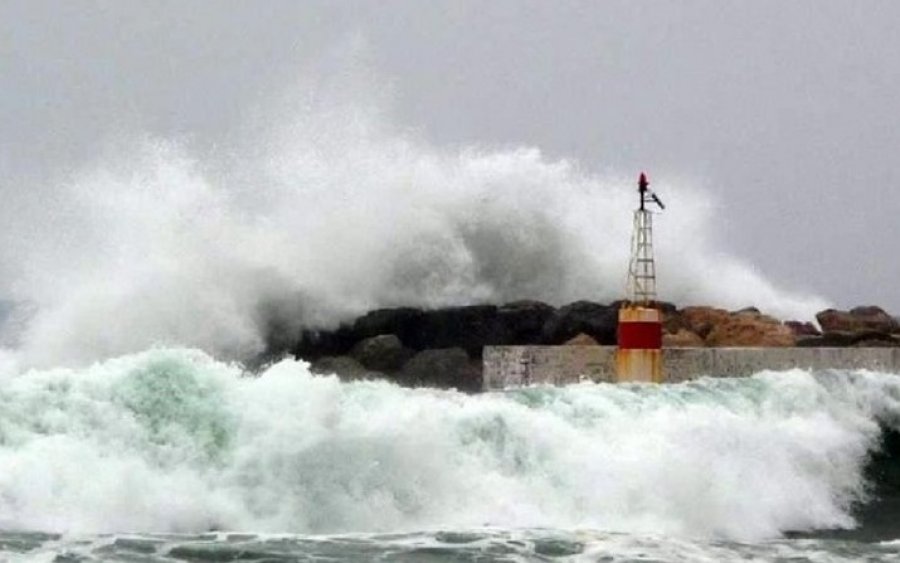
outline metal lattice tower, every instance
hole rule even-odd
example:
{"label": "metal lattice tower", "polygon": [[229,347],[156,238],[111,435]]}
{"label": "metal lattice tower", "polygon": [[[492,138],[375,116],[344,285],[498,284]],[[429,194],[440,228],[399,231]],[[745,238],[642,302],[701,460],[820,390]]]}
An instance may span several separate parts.
{"label": "metal lattice tower", "polygon": [[656,301],[656,273],[653,249],[652,220],[653,213],[647,209],[647,203],[656,203],[662,210],[664,206],[657,196],[648,188],[649,184],[643,172],[639,180],[639,188],[640,206],[634,213],[630,260],[628,272],[627,295],[630,302],[636,304],[648,304]]}
{"label": "metal lattice tower", "polygon": [[628,298],[632,303],[645,304],[656,300],[656,276],[652,237],[652,213],[645,209],[638,209],[634,213],[631,247],[631,254],[628,275]]}

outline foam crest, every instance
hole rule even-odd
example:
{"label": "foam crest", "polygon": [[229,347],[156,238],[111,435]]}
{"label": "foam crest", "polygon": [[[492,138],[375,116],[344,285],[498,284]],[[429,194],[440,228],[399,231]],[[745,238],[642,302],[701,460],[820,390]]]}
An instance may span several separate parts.
{"label": "foam crest", "polygon": [[312,377],[303,362],[283,361],[256,378],[194,350],[152,350],[83,368],[33,371],[8,379],[0,391],[0,528],[77,532],[200,532],[212,529],[305,533],[378,532],[496,526],[599,530],[745,540],[776,536],[785,531],[852,526],[851,504],[865,498],[864,463],[879,440],[879,422],[896,425],[900,411],[900,385],[893,376],[868,372],[763,374],[740,380],[707,379],[679,385],[651,386],[576,385],[563,388],[534,388],[472,396],[451,392],[403,389],[384,382],[341,383],[334,377]]}

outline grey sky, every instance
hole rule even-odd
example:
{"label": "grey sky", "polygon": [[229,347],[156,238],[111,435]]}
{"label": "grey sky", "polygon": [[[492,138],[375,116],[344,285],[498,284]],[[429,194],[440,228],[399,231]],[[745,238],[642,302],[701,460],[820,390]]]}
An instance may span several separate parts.
{"label": "grey sky", "polygon": [[294,73],[309,65],[326,65],[335,46],[355,39],[364,42],[372,71],[391,86],[395,120],[438,145],[534,145],[552,156],[577,158],[584,168],[685,178],[713,193],[720,205],[720,231],[728,247],[780,283],[817,292],[843,306],[873,302],[900,311],[897,215],[900,210],[900,3],[888,1],[708,2],[266,2],[50,2],[7,0],[0,5],[0,165],[10,176],[53,174],[86,160],[119,130],[138,129],[165,136],[186,136],[201,145],[212,145],[238,127],[246,111],[270,92],[290,85]]}

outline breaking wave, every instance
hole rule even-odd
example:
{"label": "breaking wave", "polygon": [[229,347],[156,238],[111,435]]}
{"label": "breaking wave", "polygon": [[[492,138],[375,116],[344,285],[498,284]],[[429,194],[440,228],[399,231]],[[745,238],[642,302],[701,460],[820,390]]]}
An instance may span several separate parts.
{"label": "breaking wave", "polygon": [[[272,320],[303,325],[326,325],[378,306],[433,306],[529,298],[560,304],[578,299],[613,301],[623,293],[635,170],[622,175],[592,173],[573,161],[548,158],[532,147],[434,147],[411,131],[395,126],[373,92],[379,87],[350,75],[317,77],[248,115],[248,126],[211,150],[186,140],[122,135],[104,155],[45,186],[7,178],[22,184],[0,210],[0,295],[33,306],[35,314],[15,338],[26,364],[47,366],[91,361],[160,345],[200,347],[221,357],[246,358],[263,349],[265,328]],[[669,202],[669,211],[658,223],[662,298],[682,304],[709,303],[736,308],[753,304],[777,316],[807,319],[828,304],[816,297],[783,291],[746,264],[713,246],[712,201],[703,191],[660,178],[656,188]]]}
{"label": "breaking wave", "polygon": [[668,386],[581,384],[560,388],[530,388],[471,396],[450,391],[404,389],[382,381],[342,383],[335,377],[312,376],[302,361],[282,361],[253,378],[196,350],[158,349],[113,359],[84,368],[7,373],[0,394],[0,529],[82,533],[121,532],[205,532],[211,530],[306,533],[383,532],[492,527],[584,529],[684,537],[754,540],[793,531],[854,526],[853,505],[867,499],[866,462],[879,445],[881,427],[900,428],[900,384],[896,377],[866,371],[810,373],[798,370],[739,379],[709,379]]}

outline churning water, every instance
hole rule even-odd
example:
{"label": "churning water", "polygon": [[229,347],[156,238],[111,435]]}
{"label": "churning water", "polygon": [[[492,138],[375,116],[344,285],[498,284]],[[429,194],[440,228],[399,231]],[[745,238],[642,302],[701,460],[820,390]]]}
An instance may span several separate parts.
{"label": "churning water", "polygon": [[[741,380],[710,379],[665,386],[574,385],[562,388],[531,388],[476,395],[312,376],[303,362],[285,360],[253,375],[220,358],[250,358],[262,350],[272,322],[290,327],[330,325],[383,305],[434,306],[531,298],[558,305],[585,297],[608,302],[620,296],[627,257],[633,178],[590,172],[571,160],[549,158],[533,147],[436,147],[390,121],[367,83],[313,76],[314,87],[293,89],[213,147],[126,133],[109,152],[41,183],[1,176],[12,188],[0,208],[0,297],[16,303],[0,323],[0,367],[0,553],[4,559],[165,561],[288,560],[424,561],[829,559],[898,558],[893,525],[873,528],[859,510],[881,503],[873,463],[884,437],[900,428],[900,384],[894,376],[870,372],[764,373]],[[714,201],[677,182],[655,184],[671,204],[658,240],[667,300],[757,307],[781,317],[808,318],[828,302],[783,290],[712,243]],[[859,535],[814,536],[816,530],[856,529]],[[875,465],[889,471],[896,460],[884,455]]]}
{"label": "churning water", "polygon": [[799,557],[815,560],[898,557],[900,548],[889,534],[876,544],[852,539],[789,539],[798,533],[857,527],[856,509],[876,500],[866,464],[880,448],[883,432],[900,428],[900,378],[874,372],[764,373],[745,379],[704,379],[672,386],[581,384],[561,388],[536,387],[471,396],[451,391],[407,389],[379,381],[341,382],[335,377],[312,376],[303,362],[284,360],[254,376],[193,349],[155,349],[80,368],[19,372],[9,366],[0,390],[0,544],[4,557],[70,557],[172,560],[312,558],[465,561],[573,558],[577,560],[682,560]]}

